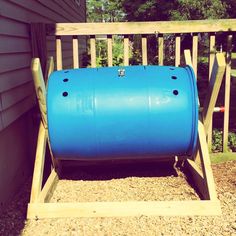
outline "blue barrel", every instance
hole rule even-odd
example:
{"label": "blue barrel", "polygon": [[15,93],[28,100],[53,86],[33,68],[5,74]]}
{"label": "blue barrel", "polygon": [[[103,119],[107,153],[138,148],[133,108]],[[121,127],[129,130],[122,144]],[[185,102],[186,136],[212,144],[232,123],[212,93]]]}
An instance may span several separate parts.
{"label": "blue barrel", "polygon": [[197,136],[198,108],[196,81],[193,71],[191,67],[150,66],[128,66],[121,67],[87,68],[56,71],[52,73],[48,81],[47,96],[47,107],[48,129],[51,148],[55,158],[66,160],[87,160],[144,158],[170,156],[174,155],[183,156],[188,156],[192,154],[196,145]]}

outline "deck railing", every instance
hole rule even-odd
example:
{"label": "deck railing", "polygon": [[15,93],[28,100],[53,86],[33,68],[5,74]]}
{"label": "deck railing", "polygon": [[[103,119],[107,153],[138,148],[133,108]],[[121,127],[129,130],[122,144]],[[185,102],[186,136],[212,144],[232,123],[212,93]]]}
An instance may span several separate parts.
{"label": "deck railing", "polygon": [[[72,36],[71,42],[73,50],[73,68],[79,68],[79,43],[78,36],[89,36],[90,43],[91,67],[96,67],[96,37],[100,35],[106,35],[107,45],[107,66],[113,66],[113,55],[112,48],[114,35],[123,35],[124,53],[124,66],[129,65],[129,35],[141,35],[142,61],[143,66],[148,64],[147,35],[156,35],[158,48],[157,52],[158,64],[163,66],[164,60],[164,46],[165,34],[173,34],[175,38],[175,66],[179,66],[181,61],[181,38],[183,38],[185,34],[191,34],[192,40],[192,48],[190,48],[192,55],[192,62],[193,68],[197,76],[198,65],[199,35],[203,33],[207,33],[209,37],[209,41],[208,54],[209,58],[208,63],[208,79],[210,77],[216,51],[216,38],[218,33],[225,34],[226,45],[225,54],[227,63],[225,77],[224,113],[223,136],[223,151],[227,151],[229,125],[230,91],[231,65],[231,55],[233,34],[236,32],[236,19],[225,19],[221,20],[206,20],[184,21],[173,21],[165,22],[161,21],[155,22],[130,22],[108,23],[66,23],[48,24],[46,27],[47,36],[56,36],[56,64],[57,70],[63,69],[63,62],[62,37],[67,36]],[[212,121],[210,127],[208,134],[208,140],[209,148],[211,148],[212,132]]]}

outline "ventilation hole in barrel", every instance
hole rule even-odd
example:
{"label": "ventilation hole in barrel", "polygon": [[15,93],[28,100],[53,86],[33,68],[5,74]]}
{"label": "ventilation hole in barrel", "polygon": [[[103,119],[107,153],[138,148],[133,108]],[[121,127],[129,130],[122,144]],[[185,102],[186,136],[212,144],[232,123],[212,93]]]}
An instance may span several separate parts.
{"label": "ventilation hole in barrel", "polygon": [[64,71],[64,73],[68,73],[70,71],[66,70],[68,71]]}
{"label": "ventilation hole in barrel", "polygon": [[178,90],[173,90],[173,94],[177,96],[179,94]]}
{"label": "ventilation hole in barrel", "polygon": [[69,80],[70,79],[67,78],[63,79],[63,82],[68,82]]}
{"label": "ventilation hole in barrel", "polygon": [[171,76],[172,79],[175,80],[178,78],[175,76]]}
{"label": "ventilation hole in barrel", "polygon": [[171,70],[175,70],[176,69],[172,67],[168,68]]}
{"label": "ventilation hole in barrel", "polygon": [[68,95],[68,92],[64,92],[61,94],[65,97],[69,96]]}

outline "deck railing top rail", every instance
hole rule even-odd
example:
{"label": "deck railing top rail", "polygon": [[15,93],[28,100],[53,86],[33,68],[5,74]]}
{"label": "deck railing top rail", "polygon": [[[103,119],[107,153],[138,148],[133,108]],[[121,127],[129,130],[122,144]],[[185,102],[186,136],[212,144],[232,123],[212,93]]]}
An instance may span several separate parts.
{"label": "deck railing top rail", "polygon": [[229,32],[236,31],[236,19],[223,19],[219,20],[203,20],[181,21],[164,21],[142,22],[129,22],[107,23],[65,23],[47,24],[47,34],[56,36],[69,35],[102,35],[123,34],[155,34],[162,33],[160,34],[171,33],[186,33],[219,32]]}

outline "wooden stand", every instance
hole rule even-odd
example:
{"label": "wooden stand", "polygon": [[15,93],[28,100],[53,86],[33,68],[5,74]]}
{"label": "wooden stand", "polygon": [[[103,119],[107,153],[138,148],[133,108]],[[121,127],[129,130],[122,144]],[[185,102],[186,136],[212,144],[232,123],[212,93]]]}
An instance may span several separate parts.
{"label": "wooden stand", "polygon": [[[221,215],[220,203],[217,197],[209,156],[205,133],[208,128],[209,122],[211,118],[219,90],[219,85],[221,84],[225,68],[225,59],[223,54],[219,52],[216,56],[208,95],[204,106],[202,122],[199,119],[198,128],[198,147],[194,156],[190,159],[185,159],[185,165],[190,172],[198,190],[204,200],[180,201],[139,201],[117,202],[101,202],[69,203],[49,203],[50,199],[59,180],[58,173],[57,164],[51,152],[53,167],[51,173],[43,187],[42,182],[44,170],[45,153],[47,141],[49,145],[47,125],[45,117],[46,112],[45,107],[46,102],[45,95],[45,86],[38,57],[32,60],[32,71],[37,95],[40,106],[42,120],[40,124],[33,178],[30,202],[28,205],[27,216],[28,219],[68,217],[114,217],[137,216],[145,215],[148,216],[176,216],[199,215]],[[53,59],[51,58],[48,63],[49,73],[53,71]]]}

